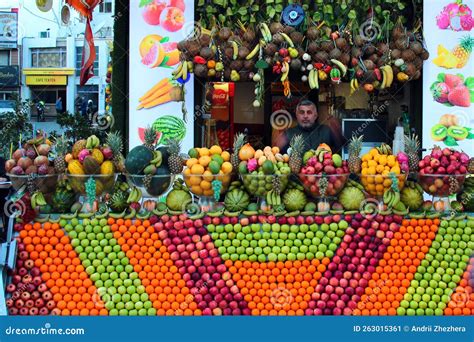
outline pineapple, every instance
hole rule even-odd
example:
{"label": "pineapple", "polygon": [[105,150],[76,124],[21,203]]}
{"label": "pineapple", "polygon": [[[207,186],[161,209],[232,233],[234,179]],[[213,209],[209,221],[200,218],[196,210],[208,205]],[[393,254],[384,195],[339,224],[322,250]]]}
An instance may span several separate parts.
{"label": "pineapple", "polygon": [[30,195],[33,195],[37,190],[36,182],[35,181],[37,177],[37,175],[35,174],[29,174],[27,178],[26,188]]}
{"label": "pineapple", "polygon": [[182,172],[183,166],[183,159],[180,154],[180,152],[181,146],[179,140],[175,139],[176,138],[172,138],[168,140],[167,150],[169,154],[168,163],[168,164],[170,171],[173,174],[179,174]]}
{"label": "pineapple", "polygon": [[357,174],[361,173],[361,165],[362,161],[360,157],[360,153],[362,148],[363,136],[363,135],[357,138],[354,134],[349,143],[348,150],[349,156],[348,160],[348,164],[350,172]]}
{"label": "pineapple", "polygon": [[144,134],[144,146],[151,150],[151,151],[155,150],[155,146],[157,138],[157,133],[156,129],[150,126],[149,126],[145,129]]}
{"label": "pineapple", "polygon": [[291,154],[289,158],[289,165],[292,172],[296,174],[299,174],[301,168],[304,145],[304,139],[302,135],[295,135],[291,140],[290,142]]}
{"label": "pineapple", "polygon": [[419,155],[420,145],[418,137],[415,133],[411,136],[405,136],[405,152],[408,156],[409,160],[409,168],[410,172],[416,172],[418,167],[419,159]]}
{"label": "pineapple", "polygon": [[68,146],[67,142],[64,136],[64,135],[57,139],[56,144],[56,152],[57,154],[55,159],[54,160],[54,166],[56,173],[61,173],[59,174],[65,173],[66,169],[65,155],[67,154]]}
{"label": "pineapple", "polygon": [[325,197],[326,195],[327,188],[329,184],[328,180],[326,176],[324,176],[320,178],[318,182],[319,192],[319,193],[321,197]]}
{"label": "pineapple", "polygon": [[452,54],[458,59],[458,64],[457,62],[456,68],[460,68],[464,67],[467,63],[471,54],[474,43],[474,38],[470,36],[467,36],[462,38],[459,44],[452,50]]}
{"label": "pineapple", "polygon": [[280,176],[275,175],[272,179],[272,182],[273,188],[275,192],[278,196],[281,194],[281,181],[279,177]]}
{"label": "pineapple", "polygon": [[240,162],[239,157],[239,151],[241,148],[246,142],[246,135],[243,133],[239,133],[234,137],[233,148],[233,153],[231,157],[231,163],[233,167],[234,170],[237,170]]}
{"label": "pineapple", "polygon": [[110,148],[112,150],[113,158],[113,162],[115,167],[119,172],[123,172],[125,171],[124,162],[124,158],[122,153],[123,149],[123,145],[122,138],[118,132],[110,132],[107,136],[106,143]]}
{"label": "pineapple", "polygon": [[449,190],[450,194],[454,194],[458,192],[460,190],[460,186],[459,182],[456,178],[456,177],[451,176],[450,178],[449,176]]}

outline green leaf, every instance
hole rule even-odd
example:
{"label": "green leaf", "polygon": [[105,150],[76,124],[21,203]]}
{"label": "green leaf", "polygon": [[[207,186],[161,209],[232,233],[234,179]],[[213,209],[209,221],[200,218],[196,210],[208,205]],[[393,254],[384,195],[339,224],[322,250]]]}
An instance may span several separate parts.
{"label": "green leaf", "polygon": [[167,43],[169,41],[169,37],[167,36],[163,37],[160,41],[160,43]]}
{"label": "green leaf", "polygon": [[215,4],[223,7],[224,5],[224,0],[213,0],[214,5]]}
{"label": "green leaf", "polygon": [[223,23],[225,22],[226,18],[226,16],[222,14],[219,14],[218,17],[220,22]]}
{"label": "green leaf", "polygon": [[375,12],[377,13],[381,13],[382,11],[382,9],[380,5],[376,5],[378,6],[375,6]]}
{"label": "green leaf", "polygon": [[348,16],[349,19],[354,19],[358,16],[357,15],[356,11],[352,9],[352,10],[349,11]]}
{"label": "green leaf", "polygon": [[247,14],[247,8],[243,7],[241,7],[238,11],[238,12],[240,15],[244,15]]}
{"label": "green leaf", "polygon": [[474,89],[474,77],[469,77],[465,80],[464,84],[465,82],[466,87],[468,87],[470,89]]}
{"label": "green leaf", "polygon": [[275,6],[275,10],[277,13],[281,13],[283,10],[283,5],[279,4]]}
{"label": "green leaf", "polygon": [[251,7],[252,11],[256,12],[260,10],[260,6],[258,5],[254,5]]}
{"label": "green leaf", "polygon": [[398,8],[399,10],[403,10],[405,7],[405,6],[402,2],[398,2]]}
{"label": "green leaf", "polygon": [[322,16],[320,12],[314,12],[313,15],[312,19],[314,19],[312,20],[318,22],[322,20]]}
{"label": "green leaf", "polygon": [[154,0],[140,0],[139,7],[143,7],[148,5],[154,2]]}
{"label": "green leaf", "polygon": [[445,145],[448,146],[458,146],[458,144],[454,138],[450,136],[448,136],[444,141]]}
{"label": "green leaf", "polygon": [[439,73],[437,79],[439,82],[444,82],[445,78],[445,73]]}
{"label": "green leaf", "polygon": [[267,10],[267,15],[269,18],[273,18],[275,16],[276,12],[274,8],[272,7],[268,7]]}
{"label": "green leaf", "polygon": [[474,91],[470,91],[470,100],[472,104],[474,101]]}
{"label": "green leaf", "polygon": [[270,4],[274,3],[274,0],[266,0],[266,4]]}
{"label": "green leaf", "polygon": [[466,139],[474,139],[474,134],[470,132],[469,131],[468,137],[467,135]]}
{"label": "green leaf", "polygon": [[460,73],[456,74],[456,76],[457,76],[463,80],[464,83],[465,78],[463,74],[458,74]]}
{"label": "green leaf", "polygon": [[198,6],[204,6],[205,2],[205,0],[199,0],[197,7]]}
{"label": "green leaf", "polygon": [[170,56],[166,55],[163,60],[161,64],[158,66],[162,67],[167,65],[166,64],[170,58]]}

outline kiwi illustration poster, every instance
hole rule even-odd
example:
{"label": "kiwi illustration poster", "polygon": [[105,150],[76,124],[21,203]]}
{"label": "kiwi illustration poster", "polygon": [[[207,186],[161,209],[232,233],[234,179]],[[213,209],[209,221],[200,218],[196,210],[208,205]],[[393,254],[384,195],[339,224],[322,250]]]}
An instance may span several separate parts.
{"label": "kiwi illustration poster", "polygon": [[[182,0],[140,0],[131,2],[130,15],[129,38],[129,149],[144,143],[144,131],[147,126],[153,126],[157,131],[157,142],[161,145],[166,144],[169,138],[176,138],[181,140],[182,150],[186,151],[193,146],[194,105],[193,82],[192,75],[182,67],[178,47],[178,43],[191,35],[195,29],[194,14],[194,2]],[[182,70],[176,77],[171,73],[178,68]],[[183,121],[183,108],[187,113],[187,121]]]}
{"label": "kiwi illustration poster", "polygon": [[474,0],[426,0],[424,4],[424,10],[423,31],[430,57],[424,64],[423,69],[423,148],[429,149],[434,145],[462,150],[470,155],[474,154],[474,22],[472,10],[474,9]]}

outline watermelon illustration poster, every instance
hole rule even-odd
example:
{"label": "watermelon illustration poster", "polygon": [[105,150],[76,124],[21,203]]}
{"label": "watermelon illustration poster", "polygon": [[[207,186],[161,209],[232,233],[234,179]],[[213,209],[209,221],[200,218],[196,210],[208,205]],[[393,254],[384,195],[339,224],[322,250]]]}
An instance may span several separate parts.
{"label": "watermelon illustration poster", "polygon": [[[129,61],[129,145],[130,149],[143,143],[143,131],[148,125],[156,128],[158,132],[157,140],[160,145],[165,144],[169,138],[177,138],[181,140],[183,151],[187,151],[194,144],[194,122],[192,113],[194,112],[194,94],[192,74],[184,86],[172,77],[172,71],[180,66],[180,53],[177,48],[178,42],[185,39],[194,27],[194,2],[181,0],[142,0],[131,2],[130,14]],[[183,99],[185,108],[188,113],[186,123],[183,119]]]}
{"label": "watermelon illustration poster", "polygon": [[469,155],[474,155],[474,73],[474,42],[472,10],[474,6],[474,0],[455,1],[451,0],[425,0],[423,6],[423,32],[427,48],[431,57],[423,64],[423,125],[422,140],[424,149],[428,149],[424,153],[430,153],[429,149],[436,145],[465,151]]}

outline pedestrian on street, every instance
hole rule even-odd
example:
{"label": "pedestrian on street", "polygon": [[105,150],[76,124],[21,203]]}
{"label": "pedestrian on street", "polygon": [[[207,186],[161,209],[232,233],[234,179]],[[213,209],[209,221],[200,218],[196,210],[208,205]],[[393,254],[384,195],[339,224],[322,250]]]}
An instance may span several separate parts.
{"label": "pedestrian on street", "polygon": [[62,99],[63,98],[59,97],[58,98],[55,105],[56,109],[56,113],[59,114],[61,114],[63,112],[63,108]]}

